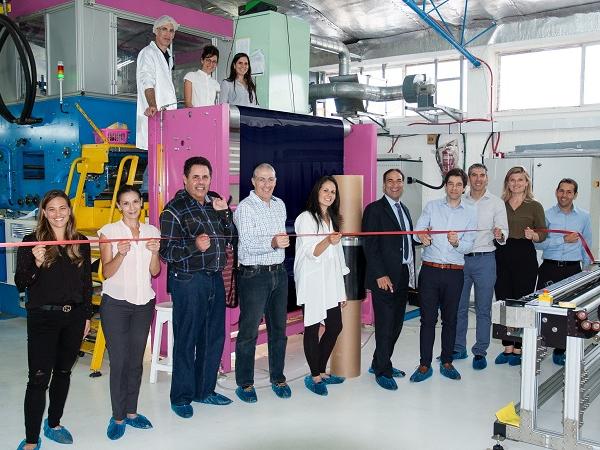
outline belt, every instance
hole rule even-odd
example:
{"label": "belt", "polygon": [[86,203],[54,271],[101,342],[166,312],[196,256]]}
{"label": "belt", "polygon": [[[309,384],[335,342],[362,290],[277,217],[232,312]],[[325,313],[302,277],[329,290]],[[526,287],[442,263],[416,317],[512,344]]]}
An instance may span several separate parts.
{"label": "belt", "polygon": [[81,302],[76,304],[58,305],[43,305],[38,308],[39,309],[46,311],[61,311],[67,313],[80,306]]}
{"label": "belt", "polygon": [[580,266],[580,261],[561,261],[548,259],[544,259],[543,261],[544,263],[548,263],[556,266],[559,267],[573,266],[576,265]]}
{"label": "belt", "polygon": [[241,265],[240,263],[240,268],[243,269],[253,271],[276,271],[284,267],[284,263],[278,263],[280,264],[264,265]]}
{"label": "belt", "polygon": [[464,266],[465,265],[449,264],[441,264],[427,261],[423,261],[422,264],[423,265],[441,269],[462,270],[463,270]]}
{"label": "belt", "polygon": [[467,257],[478,256],[487,255],[493,253],[493,251],[488,251],[490,252],[476,252],[468,253],[463,256]]}

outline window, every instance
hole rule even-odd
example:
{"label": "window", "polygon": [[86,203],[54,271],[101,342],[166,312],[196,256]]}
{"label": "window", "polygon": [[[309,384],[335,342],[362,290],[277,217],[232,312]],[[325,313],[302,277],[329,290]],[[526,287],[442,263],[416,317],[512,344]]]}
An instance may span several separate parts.
{"label": "window", "polygon": [[[386,86],[386,79],[384,79],[383,74],[382,66],[379,66],[373,69],[365,70],[364,69],[362,74],[367,78],[367,84],[371,86],[377,86],[381,87]],[[367,112],[383,116],[385,116],[386,112],[386,102],[365,101],[365,105]]]}
{"label": "window", "polygon": [[[30,45],[34,57],[36,69],[38,86],[37,95],[46,95],[47,91],[47,84],[48,80],[47,73],[46,43],[45,36],[45,18],[43,14],[26,19],[18,24],[21,31]],[[21,96],[21,100],[24,99],[26,88],[25,89],[24,77],[20,77],[21,85],[20,90]],[[9,40],[9,45],[13,45]]]}
{"label": "window", "polygon": [[584,83],[584,93],[583,104],[589,104],[600,103],[600,85],[597,80],[600,80],[600,44],[595,45],[590,45],[585,47],[585,60]]}
{"label": "window", "polygon": [[[435,103],[457,109],[463,109],[466,105],[466,60],[461,58],[447,61],[434,61],[421,64],[405,65],[384,64],[377,66],[360,67],[352,72],[362,74],[361,82],[373,86],[401,86],[406,75],[425,74],[428,82],[436,84],[437,89]],[[371,113],[388,117],[416,116],[414,112],[405,109],[405,102],[401,100],[383,102],[365,102],[366,110]],[[317,101],[317,115],[331,116],[335,112],[335,105],[333,99]],[[328,76],[324,82],[329,82]]]}
{"label": "window", "polygon": [[137,90],[136,83],[136,77],[137,57],[139,52],[150,42],[154,40],[154,36],[151,25],[121,18],[117,18],[117,94],[136,94]]}
{"label": "window", "polygon": [[600,103],[600,87],[597,82],[600,76],[600,44],[595,43],[563,48],[500,55],[500,65],[499,110],[515,110],[535,108],[569,107]]}
{"label": "window", "polygon": [[[117,19],[117,94],[137,94],[136,78],[137,57],[141,49],[156,39],[151,25],[121,18]],[[179,30],[175,35],[172,46],[174,55],[173,83],[176,89],[177,98],[183,98],[183,78],[187,72],[197,70],[200,66],[200,57],[202,48],[211,43],[210,39],[189,34]]]}
{"label": "window", "polygon": [[[461,110],[466,106],[466,77],[465,62],[461,59],[446,61],[436,61],[430,63],[415,65],[410,65],[406,67],[406,75],[425,74],[427,81],[436,84],[436,93],[434,99],[434,104]],[[407,109],[406,116],[416,115],[417,114]]]}
{"label": "window", "polygon": [[580,105],[581,83],[580,79],[582,51],[581,47],[539,51],[505,55],[500,55],[500,77],[499,110],[508,110],[538,108],[575,106]]}

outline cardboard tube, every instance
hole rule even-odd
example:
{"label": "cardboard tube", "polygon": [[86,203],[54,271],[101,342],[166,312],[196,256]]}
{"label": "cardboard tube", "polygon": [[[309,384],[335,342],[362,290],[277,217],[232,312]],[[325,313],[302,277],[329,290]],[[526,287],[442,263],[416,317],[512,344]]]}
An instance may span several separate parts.
{"label": "cardboard tube", "polygon": [[[362,302],[358,299],[349,299],[346,305],[342,310],[342,316],[343,328],[337,340],[331,359],[331,370],[333,374],[350,378],[359,376],[361,364],[361,312]],[[361,230],[363,195],[363,177],[356,175],[340,175],[334,177],[338,184],[338,193],[340,200],[340,212],[342,217],[341,232],[357,232]]]}

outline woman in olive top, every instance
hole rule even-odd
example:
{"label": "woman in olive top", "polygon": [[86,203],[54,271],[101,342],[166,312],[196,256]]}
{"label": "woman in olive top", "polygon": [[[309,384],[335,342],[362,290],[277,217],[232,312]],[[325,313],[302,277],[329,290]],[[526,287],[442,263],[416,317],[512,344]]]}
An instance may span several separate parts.
{"label": "woman in olive top", "polygon": [[[509,235],[505,246],[497,246],[495,255],[497,266],[497,280],[495,286],[496,300],[517,299],[531,293],[535,290],[537,274],[537,257],[533,242],[545,241],[546,233],[533,230],[546,228],[543,206],[533,198],[531,179],[529,175],[523,167],[517,166],[510,169],[505,176],[502,198],[505,202],[509,228]],[[502,340],[505,350],[496,357],[495,364],[502,364],[508,363],[515,366],[521,364],[521,344],[510,340]]]}
{"label": "woman in olive top", "polygon": [[[86,243],[47,245],[40,243],[34,246],[19,247],[17,251],[17,264],[14,281],[20,291],[26,291],[27,327],[27,353],[29,374],[24,404],[26,439],[19,444],[18,450],[38,450],[41,445],[39,434],[46,403],[46,390],[49,397],[48,416],[43,425],[45,437],[61,444],[73,444],[73,438],[70,432],[60,424],[69,389],[71,372],[76,361],[82,340],[90,328],[92,288],[90,246]],[[52,190],[46,193],[40,204],[38,222],[35,232],[25,236],[22,242],[30,242],[87,240],[77,230],[69,199],[63,191]]]}

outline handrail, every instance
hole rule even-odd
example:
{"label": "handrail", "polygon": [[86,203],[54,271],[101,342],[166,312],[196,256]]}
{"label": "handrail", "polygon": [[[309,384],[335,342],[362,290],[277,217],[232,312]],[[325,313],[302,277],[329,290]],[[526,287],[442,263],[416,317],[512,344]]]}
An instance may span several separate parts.
{"label": "handrail", "polygon": [[81,158],[82,170],[79,171],[79,178],[75,195],[74,200],[72,203],[72,213],[74,214],[81,201],[88,172],[87,162],[87,158]]}
{"label": "handrail", "polygon": [[137,166],[139,161],[139,156],[135,155],[129,155],[121,159],[119,166],[115,183],[115,186],[113,194],[111,203],[111,207],[109,215],[109,223],[112,223],[117,199],[117,193],[121,186],[121,180],[124,169],[125,164],[127,161],[131,161],[130,168],[126,182],[126,184],[132,185],[135,180],[135,174],[137,170]]}
{"label": "handrail", "polygon": [[74,172],[76,165],[81,162],[86,158],[83,157],[80,157],[76,158],[72,161],[65,189],[65,193],[68,197],[70,190]]}

